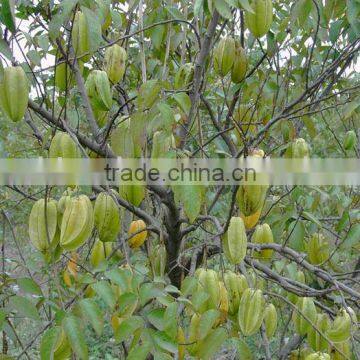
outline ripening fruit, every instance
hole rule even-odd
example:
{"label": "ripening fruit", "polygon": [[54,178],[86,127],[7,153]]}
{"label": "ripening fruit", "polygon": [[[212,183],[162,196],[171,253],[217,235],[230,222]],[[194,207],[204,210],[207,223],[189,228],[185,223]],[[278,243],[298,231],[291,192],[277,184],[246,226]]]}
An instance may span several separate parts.
{"label": "ripening fruit", "polygon": [[327,314],[322,313],[318,314],[315,323],[315,328],[311,326],[307,334],[307,341],[308,343],[314,351],[324,351],[328,352],[330,350],[328,341],[322,336],[325,335],[330,326],[330,320]]}
{"label": "ripening fruit", "polygon": [[92,107],[98,110],[103,111],[107,111],[111,109],[112,103],[112,93],[110,83],[106,72],[101,70],[93,70],[89,75],[85,83],[86,90],[90,100]]}
{"label": "ripening fruit", "polygon": [[125,70],[125,66],[127,55],[125,49],[118,45],[114,44],[106,49],[104,57],[104,69],[107,74],[109,79],[113,84],[117,84],[118,82],[122,80]]}
{"label": "ripening fruit", "polygon": [[186,63],[182,65],[181,65],[174,78],[174,88],[177,89],[187,88],[192,81],[193,81],[194,69],[194,65],[191,63]]}
{"label": "ripening fruit", "polygon": [[53,138],[52,137],[51,143],[49,149],[49,158],[56,158],[60,157],[65,158],[76,158],[80,157],[80,155],[78,147],[74,141],[70,136],[70,135],[64,132],[57,131]]}
{"label": "ripening fruit", "polygon": [[244,336],[250,336],[256,333],[260,329],[264,316],[265,304],[265,300],[262,291],[258,289],[257,290],[249,288],[244,291],[241,299],[239,307],[238,318],[239,325],[242,332]]}
{"label": "ripening fruit", "polygon": [[46,204],[46,213],[45,210],[45,199],[41,199],[36,201],[32,208],[29,218],[29,234],[30,240],[36,249],[42,252],[45,252],[50,249],[54,249],[59,242],[59,238],[56,234],[57,226],[57,204],[55,200],[49,199]]}
{"label": "ripening fruit", "polygon": [[120,230],[120,212],[118,207],[111,195],[110,195],[102,191],[98,196],[95,202],[94,209],[94,224],[98,232],[99,237],[100,241],[106,242],[110,242],[115,241]]}
{"label": "ripening fruit", "polygon": [[224,253],[226,257],[231,264],[238,264],[242,262],[246,255],[247,245],[247,237],[245,227],[243,220],[239,217],[232,217],[227,231],[224,235],[222,241]]}
{"label": "ripening fruit", "polygon": [[147,237],[147,230],[141,231],[140,230],[146,229],[146,225],[144,221],[140,219],[136,221],[132,221],[129,228],[128,235],[130,236],[133,234],[137,233],[138,234],[132,236],[129,240],[129,245],[132,249],[136,249],[143,245]]}
{"label": "ripening fruit", "polygon": [[77,11],[74,19],[71,37],[72,43],[76,57],[83,62],[86,62],[90,60],[91,56],[95,49],[92,48],[91,40],[94,33],[101,34],[101,26],[96,22],[91,24],[91,29],[89,29],[89,25],[85,14],[81,11]]}
{"label": "ripening fruit", "polygon": [[105,260],[111,254],[113,247],[111,242],[109,242],[105,243],[99,240],[96,240],[91,251],[89,261],[90,259],[90,264],[95,268],[99,266],[99,264]]}
{"label": "ripening fruit", "polygon": [[94,221],[93,208],[89,198],[85,195],[80,195],[76,197],[72,197],[64,212],[61,225],[60,246],[66,250],[75,250],[88,240],[93,230]]}
{"label": "ripening fruit", "polygon": [[293,315],[293,321],[295,325],[296,331],[302,336],[308,333],[312,325],[310,325],[315,323],[317,317],[317,313],[315,305],[313,299],[309,297],[302,297],[298,299],[296,304],[297,310],[294,310]]}
{"label": "ripening fruit", "polygon": [[253,214],[248,216],[246,216],[243,214],[240,215],[244,222],[246,230],[252,229],[258,222],[261,215],[262,208],[258,210]]}
{"label": "ripening fruit", "polygon": [[308,158],[310,154],[310,151],[309,146],[306,141],[302,138],[296,138],[292,143],[289,149],[288,150],[288,155],[292,158]]}
{"label": "ripening fruit", "polygon": [[224,275],[224,280],[225,286],[228,292],[229,298],[229,309],[228,311],[231,316],[237,314],[241,298],[244,291],[248,288],[248,284],[246,279],[244,275],[238,274],[231,271],[226,271]]}
{"label": "ripening fruit", "polygon": [[346,341],[350,338],[351,332],[351,325],[352,321],[356,321],[356,316],[353,310],[349,307],[346,309],[341,309],[340,313],[336,317],[335,319],[326,333],[326,336],[332,341],[336,343]]}
{"label": "ripening fruit", "polygon": [[120,119],[120,123],[112,132],[110,137],[111,147],[117,156],[125,158],[130,158],[134,157],[134,145],[131,131],[130,126],[130,119]]}
{"label": "ripening fruit", "polygon": [[[241,217],[246,220],[249,225],[255,225],[261,212],[265,200],[268,187],[268,185],[240,185],[237,194],[237,200],[239,208],[241,213]],[[259,149],[255,149],[248,155],[257,158],[263,158],[264,154],[263,150]],[[255,218],[246,219],[248,217],[255,214],[257,215],[253,217]],[[260,212],[258,215],[256,213]]]}
{"label": "ripening fruit", "polygon": [[230,37],[225,37],[220,40],[217,46],[214,51],[214,68],[216,73],[222,77],[226,76],[229,73],[233,66],[235,57],[235,40]]}
{"label": "ripening fruit", "polygon": [[[267,223],[265,223],[261,225],[257,225],[257,226],[252,236],[252,243],[257,244],[269,244],[274,242],[273,237],[272,231],[270,227]],[[254,257],[260,259],[265,260],[269,260],[272,258],[273,250],[271,249],[263,249],[265,250],[255,251],[254,253]]]}
{"label": "ripening fruit", "polygon": [[3,75],[0,79],[0,107],[5,116],[14,122],[20,121],[24,116],[28,105],[29,95],[29,91],[30,89],[28,80],[24,71],[20,66],[11,66],[3,69]]}
{"label": "ripening fruit", "polygon": [[329,360],[331,359],[329,354],[325,353],[317,352],[318,353],[311,354],[306,357],[305,360]]}
{"label": "ripening fruit", "polygon": [[273,304],[269,304],[265,307],[264,316],[264,322],[266,333],[268,339],[272,338],[276,331],[278,318],[276,309],[274,305]]}
{"label": "ripening fruit", "polygon": [[242,214],[246,217],[254,214],[262,209],[266,195],[268,187],[264,185],[240,185],[237,194],[237,199],[240,210]]}
{"label": "ripening fruit", "polygon": [[246,11],[245,16],[245,23],[248,28],[254,37],[259,38],[266,34],[269,30],[271,26],[273,18],[273,11],[272,0],[252,0],[250,4],[253,10],[253,13]]}
{"label": "ripening fruit", "polygon": [[357,141],[357,137],[355,131],[351,130],[347,132],[344,139],[344,149],[347,150],[351,150],[356,147]]}
{"label": "ripening fruit", "polygon": [[237,83],[239,83],[245,78],[247,70],[247,57],[245,51],[242,47],[239,41],[235,41],[235,54],[233,66],[231,70],[231,78],[232,82]]}
{"label": "ripening fruit", "polygon": [[310,263],[315,265],[319,265],[323,263],[328,259],[330,255],[329,244],[325,239],[323,235],[319,233],[315,233],[310,239],[306,247],[309,260]]}

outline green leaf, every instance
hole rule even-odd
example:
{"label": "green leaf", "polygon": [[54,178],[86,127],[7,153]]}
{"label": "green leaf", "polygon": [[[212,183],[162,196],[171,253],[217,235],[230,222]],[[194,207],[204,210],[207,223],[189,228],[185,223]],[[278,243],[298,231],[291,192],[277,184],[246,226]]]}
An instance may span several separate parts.
{"label": "green leaf", "polygon": [[169,337],[165,332],[152,330],[151,333],[153,339],[156,345],[160,347],[161,349],[175,354],[177,352],[178,348],[178,344]]}
{"label": "green leaf", "polygon": [[126,359],[127,360],[144,360],[148,357],[147,356],[151,349],[151,345],[147,340],[146,342],[142,342],[141,346],[134,347],[129,353]]}
{"label": "green leaf", "polygon": [[306,211],[303,211],[302,216],[306,219],[313,222],[313,223],[317,225],[321,228],[322,228],[322,224],[321,223],[314,215]]}
{"label": "green leaf", "polygon": [[180,20],[186,20],[186,19],[183,14],[180,10],[173,6],[171,7],[167,7],[166,5],[165,9],[170,15],[172,18]]}
{"label": "green leaf", "polygon": [[49,37],[53,40],[54,40],[59,36],[61,27],[62,27],[67,20],[69,20],[71,12],[78,2],[77,0],[62,0],[59,5],[59,9],[55,15],[52,18],[49,24]]}
{"label": "green leaf", "polygon": [[201,316],[199,324],[199,336],[200,334],[199,340],[203,340],[210,332],[220,315],[219,311],[215,310],[214,308],[203,313]]}
{"label": "green leaf", "polygon": [[172,109],[168,104],[164,102],[161,102],[157,104],[157,107],[160,113],[161,118],[161,122],[159,126],[161,128],[167,129],[172,126],[175,122],[175,119],[174,114]]}
{"label": "green leaf", "polygon": [[241,339],[237,339],[237,348],[239,359],[240,360],[253,360],[254,358],[251,352],[251,350],[250,348],[245,341]]}
{"label": "green leaf", "polygon": [[184,185],[172,185],[172,189],[174,193],[175,200],[183,204],[185,214],[186,214],[192,223],[200,213],[201,207],[203,201],[204,187],[200,185],[193,185],[185,178],[187,173],[186,173],[183,179],[178,179],[183,181]]}
{"label": "green leaf", "polygon": [[173,95],[174,100],[177,102],[183,112],[188,115],[190,111],[191,105],[191,101],[189,97],[185,92],[180,92],[182,93],[177,93]]}
{"label": "green leaf", "polygon": [[4,322],[5,322],[6,317],[7,313],[2,309],[0,309],[0,330],[2,330]]}
{"label": "green leaf", "polygon": [[224,328],[218,328],[215,330],[207,336],[204,340],[200,342],[199,347],[197,352],[197,356],[203,360],[214,358],[214,357],[216,353],[220,348],[223,343],[227,338],[227,334]]}
{"label": "green leaf", "polygon": [[347,0],[347,8],[346,15],[349,23],[352,29],[357,36],[359,36],[360,34],[360,3],[356,0]]}
{"label": "green leaf", "polygon": [[10,48],[6,42],[6,41],[0,38],[0,53],[4,56],[9,60],[13,59],[12,58],[12,53]]}
{"label": "green leaf", "polygon": [[239,4],[242,9],[251,13],[254,13],[254,11],[250,5],[248,0],[238,0]]}
{"label": "green leaf", "polygon": [[181,285],[181,292],[184,297],[185,297],[193,293],[197,286],[197,279],[194,277],[185,277]]}
{"label": "green leaf", "polygon": [[288,246],[297,251],[303,251],[304,249],[305,228],[303,223],[300,221],[297,222],[297,224],[295,220],[290,224],[288,231],[289,236],[288,241]]}
{"label": "green leaf", "polygon": [[199,16],[201,11],[203,10],[204,4],[204,0],[195,0],[194,7],[194,17],[198,17]]}
{"label": "green leaf", "polygon": [[352,247],[359,244],[360,234],[360,224],[358,223],[359,224],[354,224],[350,229],[345,239],[343,244],[348,248]]}
{"label": "green leaf", "polygon": [[222,17],[226,18],[227,19],[231,19],[232,16],[230,7],[229,6],[224,0],[214,0],[214,4],[216,9]]}
{"label": "green leaf", "polygon": [[96,13],[87,8],[83,7],[82,10],[86,17],[89,34],[88,33],[89,39],[89,52],[92,53],[97,51],[99,47],[102,40],[102,35],[101,24],[99,18]]}
{"label": "green leaf", "polygon": [[42,291],[40,287],[33,279],[29,278],[18,278],[17,281],[17,283],[21,290],[25,291],[24,292],[36,295],[43,296]]}
{"label": "green leaf", "polygon": [[131,290],[133,289],[129,288],[129,284],[131,284],[131,280],[133,275],[129,269],[113,269],[111,270],[106,272],[105,275],[112,283],[116,284],[121,287],[122,292],[126,292]]}
{"label": "green leaf", "polygon": [[291,13],[292,23],[296,23],[303,27],[302,25],[303,25],[308,18],[309,15],[311,11],[313,5],[312,0],[297,0],[291,11]]}
{"label": "green leaf", "polygon": [[165,324],[164,317],[165,309],[163,308],[156,308],[158,309],[154,309],[147,314],[148,321],[157,329],[162,331],[163,329],[164,331]]}
{"label": "green leaf", "polygon": [[119,316],[124,317],[131,316],[134,311],[137,305],[138,301],[138,297],[134,293],[126,292],[128,293],[124,293],[119,297],[118,302],[118,308],[120,309],[119,314]]}
{"label": "green leaf", "polygon": [[141,285],[139,292],[140,297],[141,305],[143,305],[151,299],[163,296],[165,294],[153,283],[145,283]]}
{"label": "green leaf", "polygon": [[81,319],[76,317],[72,315],[69,315],[64,318],[62,322],[62,326],[67,337],[74,352],[79,359],[86,360],[88,359],[88,348],[85,340],[83,331],[80,326],[81,322]]}
{"label": "green leaf", "polygon": [[84,319],[89,321],[91,324],[97,335],[100,336],[102,333],[104,325],[104,319],[103,314],[101,310],[94,300],[90,299],[82,299],[78,304],[79,308]]}
{"label": "green leaf", "polygon": [[118,328],[116,330],[114,335],[117,342],[121,342],[125,340],[130,336],[138,329],[144,326],[144,323],[141,317],[137,316],[132,316],[122,321]]}
{"label": "green leaf", "polygon": [[116,297],[114,292],[110,285],[107,281],[103,280],[91,285],[94,290],[111,309],[115,308],[116,301]]}
{"label": "green leaf", "polygon": [[14,296],[10,298],[10,306],[15,309],[16,309],[18,313],[25,317],[30,318],[36,320],[40,320],[40,319],[37,308],[36,307],[30,300],[24,297],[18,296]]}
{"label": "green leaf", "polygon": [[0,19],[3,24],[12,32],[14,33],[16,30],[15,20],[14,15],[14,1],[12,0],[1,0],[1,6]]}
{"label": "green leaf", "polygon": [[57,343],[61,334],[61,328],[57,326],[47,330],[43,335],[41,340],[40,347],[40,359],[42,360],[46,360],[53,359],[54,350]]}

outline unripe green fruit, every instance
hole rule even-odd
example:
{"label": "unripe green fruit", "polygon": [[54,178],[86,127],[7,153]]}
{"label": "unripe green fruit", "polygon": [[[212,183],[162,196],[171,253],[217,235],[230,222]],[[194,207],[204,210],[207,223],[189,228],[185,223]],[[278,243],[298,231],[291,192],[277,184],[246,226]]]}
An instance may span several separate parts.
{"label": "unripe green fruit", "polygon": [[327,242],[322,234],[317,233],[312,236],[307,245],[307,252],[310,264],[319,265],[325,262],[329,257],[330,256],[329,243]]}
{"label": "unripe green fruit", "polygon": [[241,45],[239,41],[235,41],[235,54],[233,66],[231,72],[231,80],[235,83],[239,83],[245,78],[247,70],[247,57],[245,51],[241,46]]}
{"label": "unripe green fruit", "polygon": [[317,317],[317,313],[315,305],[313,299],[308,297],[302,297],[297,300],[296,306],[298,311],[294,310],[293,317],[293,321],[295,325],[296,330],[300,335],[304,335],[308,333],[312,325],[314,325]]}
{"label": "unripe green fruit", "polygon": [[259,38],[266,34],[269,30],[271,26],[273,18],[273,11],[272,0],[252,0],[250,4],[253,10],[253,13],[246,11],[245,16],[245,23],[254,37]]}
{"label": "unripe green fruit", "polygon": [[[252,237],[252,243],[257,244],[269,244],[274,242],[273,237],[272,231],[269,225],[265,223],[261,225],[257,225]],[[269,260],[272,258],[273,250],[271,249],[263,249],[265,250],[255,251],[255,257],[259,259],[265,260]]]}
{"label": "unripe green fruit", "polygon": [[55,200],[49,199],[46,204],[46,214],[45,211],[45,200],[40,198],[33,206],[29,218],[29,234],[30,240],[37,250],[44,252],[55,248],[60,239],[56,236],[57,226],[57,204]]}
{"label": "unripe green fruit", "polygon": [[248,288],[243,293],[239,307],[238,318],[239,325],[242,332],[244,336],[250,336],[256,333],[260,329],[264,316],[265,304],[265,300],[261,290],[258,289],[256,290]]}
{"label": "unripe green fruit", "polygon": [[106,49],[104,57],[104,69],[106,72],[110,81],[115,84],[122,80],[125,70],[125,65],[127,57],[126,51],[120,45],[114,44]]}
{"label": "unripe green fruit", "polygon": [[229,309],[228,311],[231,316],[237,314],[241,298],[244,292],[248,287],[247,279],[243,275],[237,274],[231,271],[226,271],[224,275],[224,280],[225,286],[228,292],[229,298]]}
{"label": "unripe green fruit", "polygon": [[357,143],[357,139],[356,134],[353,130],[351,130],[346,133],[344,141],[344,149],[347,150],[351,150],[355,147]]}
{"label": "unripe green fruit", "polygon": [[214,51],[214,68],[217,74],[223,77],[227,75],[233,67],[235,56],[235,41],[232,37],[227,37],[220,40],[217,46]]}
{"label": "unripe green fruit", "polygon": [[71,199],[64,212],[61,225],[60,244],[63,249],[68,250],[75,250],[88,240],[93,230],[94,220],[93,208],[89,198],[85,195],[80,195]]}
{"label": "unripe green fruit", "polygon": [[330,326],[330,320],[327,314],[318,314],[316,320],[315,324],[315,328],[310,327],[307,335],[307,341],[314,351],[324,351],[328,352],[330,349],[330,345],[323,335],[325,335]]}
{"label": "unripe green fruit", "polygon": [[97,70],[93,70],[89,75],[87,79],[85,84],[86,90],[90,100],[92,107],[98,110],[103,111],[107,111],[111,109],[112,103],[112,92],[109,80],[107,75],[105,71]]}
{"label": "unripe green fruit", "polygon": [[29,95],[29,83],[25,73],[23,69],[19,66],[12,66],[4,69],[3,75],[0,81],[0,107],[5,116],[14,122],[20,121],[24,116],[28,105]]}
{"label": "unripe green fruit", "polygon": [[307,143],[304,139],[300,138],[298,138],[294,140],[289,149],[289,153],[290,157],[295,158],[305,158],[309,157],[310,153],[310,151],[309,147]]}
{"label": "unripe green fruit", "polygon": [[311,354],[306,357],[305,360],[329,360],[331,359],[329,354],[325,353],[316,352],[318,353]]}
{"label": "unripe green fruit", "polygon": [[49,158],[56,158],[60,157],[65,158],[76,158],[80,157],[79,150],[76,144],[69,134],[59,131],[54,135],[49,148]]}
{"label": "unripe green fruit", "polygon": [[[86,62],[90,60],[92,54],[91,43],[91,36],[90,31],[86,17],[84,13],[78,10],[75,15],[73,24],[71,37],[72,43],[76,57],[83,62]],[[101,33],[101,27],[97,30]]]}
{"label": "unripe green fruit", "polygon": [[90,263],[94,268],[98,267],[100,263],[104,261],[107,257],[109,257],[112,251],[113,247],[112,248],[112,243],[108,242],[109,243],[105,243],[99,240],[96,240],[91,251],[90,256]]}
{"label": "unripe green fruit", "polygon": [[331,325],[328,331],[326,332],[326,336],[332,341],[336,343],[346,341],[350,338],[351,332],[351,327],[352,321],[356,323],[356,316],[353,310],[349,307],[346,309],[341,309],[340,313],[336,317],[334,321]]}
{"label": "unripe green fruit", "polygon": [[275,333],[277,326],[277,320],[278,318],[276,309],[274,305],[270,304],[266,306],[264,313],[264,322],[266,333],[268,339],[272,338]]}
{"label": "unripe green fruit", "polygon": [[239,217],[232,217],[230,221],[229,227],[227,233],[223,237],[222,241],[224,253],[229,262],[233,264],[238,264],[242,262],[246,255],[247,245],[247,237],[245,227],[243,220]]}
{"label": "unripe green fruit", "polygon": [[103,192],[99,194],[95,202],[94,209],[94,223],[99,235],[99,239],[104,242],[110,242],[115,241],[120,230],[120,212],[118,207],[113,198],[108,194]]}

